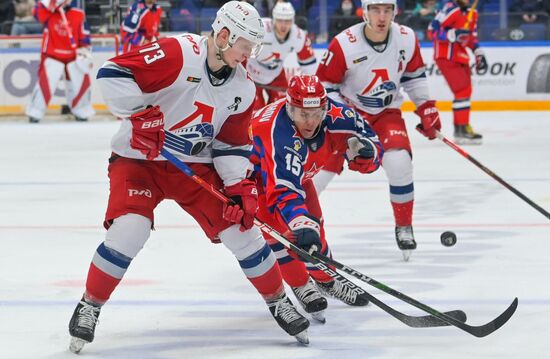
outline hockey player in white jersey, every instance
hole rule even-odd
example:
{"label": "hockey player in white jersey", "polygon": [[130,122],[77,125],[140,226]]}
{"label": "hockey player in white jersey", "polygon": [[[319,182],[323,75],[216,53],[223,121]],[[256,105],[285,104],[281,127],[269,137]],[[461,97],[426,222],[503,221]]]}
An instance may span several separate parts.
{"label": "hockey player in white jersey", "polygon": [[301,29],[294,23],[295,11],[291,3],[287,2],[277,2],[272,11],[272,18],[263,18],[266,33],[260,53],[254,58],[248,59],[246,67],[251,77],[256,84],[256,97],[254,111],[284,96],[288,83],[283,64],[288,55],[295,51],[302,73],[307,74],[314,74],[317,64],[310,40],[307,36],[307,32]]}
{"label": "hockey player in white jersey", "polygon": [[[396,0],[362,0],[364,23],[354,25],[340,33],[331,41],[317,71],[318,76],[326,87],[331,97],[352,106],[367,120],[378,136],[385,150],[385,154],[382,163],[389,182],[390,198],[395,220],[395,235],[398,246],[403,252],[404,259],[408,260],[412,250],[416,249],[416,243],[413,232],[412,223],[414,196],[412,152],[405,124],[400,109],[403,99],[400,89],[403,88],[417,107],[415,112],[421,119],[417,129],[430,140],[436,138],[435,131],[441,128],[438,111],[434,101],[430,99],[424,65],[417,39],[413,30],[393,22],[397,9]],[[338,156],[314,177],[316,189],[320,193],[336,173],[342,173],[344,156]]]}
{"label": "hockey player in white jersey", "polygon": [[[230,1],[219,9],[209,37],[187,34],[165,38],[107,61],[99,71],[97,77],[105,100],[111,112],[122,120],[120,129],[112,139],[112,155],[109,161],[110,194],[104,224],[107,231],[105,239],[96,250],[89,268],[85,291],[70,320],[71,351],[79,352],[86,343],[92,342],[101,306],[106,303],[130,265],[149,237],[154,223],[154,208],[165,199],[171,199],[194,218],[212,242],[222,243],[233,253],[247,278],[265,300],[273,317],[284,330],[302,342],[307,342],[308,320],[299,313],[286,295],[276,258],[253,223],[257,207],[257,191],[254,182],[247,177],[250,164],[248,157],[252,148],[248,132],[255,92],[254,85],[241,63],[258,50],[264,35],[263,24],[256,10],[246,2]],[[188,164],[196,174],[235,200],[235,205],[225,205],[158,154],[163,147]]]}

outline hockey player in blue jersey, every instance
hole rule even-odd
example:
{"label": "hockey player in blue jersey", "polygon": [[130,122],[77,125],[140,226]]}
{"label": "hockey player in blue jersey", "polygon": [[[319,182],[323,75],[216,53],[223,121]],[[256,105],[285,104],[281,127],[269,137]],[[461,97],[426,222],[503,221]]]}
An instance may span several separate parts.
{"label": "hockey player in blue jersey", "polygon": [[[259,209],[257,217],[282,233],[286,232],[299,247],[309,252],[318,251],[325,255],[331,255],[324,234],[322,213],[312,179],[322,168],[331,154],[345,154],[350,169],[369,174],[379,168],[383,151],[380,142],[368,124],[352,109],[327,97],[326,91],[316,76],[300,75],[291,79],[285,98],[277,101],[256,112],[252,123],[253,151],[251,157],[256,172],[259,197]],[[328,306],[326,300],[317,289],[326,295],[336,298],[350,305],[361,306],[368,304],[365,291],[342,277],[332,277],[310,264],[298,260],[274,239],[264,234],[276,255],[285,281],[289,284],[303,308],[315,318],[324,322],[323,310]]]}

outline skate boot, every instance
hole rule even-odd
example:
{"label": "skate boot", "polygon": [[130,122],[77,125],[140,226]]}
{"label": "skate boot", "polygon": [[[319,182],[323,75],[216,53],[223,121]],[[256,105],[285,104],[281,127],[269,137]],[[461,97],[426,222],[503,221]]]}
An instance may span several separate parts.
{"label": "skate boot", "polygon": [[29,117],[29,123],[39,123],[40,121],[40,119],[38,118],[33,117]]}
{"label": "skate boot", "polygon": [[78,304],[70,320],[69,327],[69,332],[71,336],[70,351],[74,353],[79,353],[85,344],[93,342],[96,324],[98,323],[98,319],[101,307],[88,303],[83,298]]}
{"label": "skate boot", "polygon": [[341,276],[335,276],[333,281],[324,283],[316,281],[317,286],[321,292],[326,295],[339,300],[350,306],[366,306],[369,302],[366,292],[361,288],[352,282]]}
{"label": "skate boot", "polygon": [[300,287],[291,287],[294,294],[303,308],[308,313],[316,320],[324,324],[326,320],[324,315],[324,311],[327,307],[327,300],[321,295],[312,282],[310,278],[307,283]]}
{"label": "skate boot", "polygon": [[483,136],[481,134],[475,133],[470,125],[454,125],[454,138],[456,143],[462,145],[481,145]]}
{"label": "skate boot", "polygon": [[416,249],[417,245],[414,238],[413,228],[409,225],[410,226],[395,226],[395,234],[398,247],[402,250],[403,256],[404,261],[408,261],[412,252],[412,250]]}
{"label": "skate boot", "polygon": [[285,292],[282,296],[272,301],[268,301],[266,302],[272,315],[281,328],[290,335],[295,337],[297,341],[303,344],[309,344],[307,329],[310,324],[308,320],[298,312],[286,294]]}

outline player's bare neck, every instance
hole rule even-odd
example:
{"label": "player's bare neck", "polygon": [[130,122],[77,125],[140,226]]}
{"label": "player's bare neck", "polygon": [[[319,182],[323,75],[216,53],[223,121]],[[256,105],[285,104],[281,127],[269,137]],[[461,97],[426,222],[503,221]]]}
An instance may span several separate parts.
{"label": "player's bare neck", "polygon": [[226,65],[222,60],[218,59],[218,57],[216,53],[216,47],[215,47],[213,42],[213,38],[209,37],[208,39],[207,54],[207,65],[210,71],[214,73],[220,70]]}
{"label": "player's bare neck", "polygon": [[275,36],[278,42],[281,44],[285,43],[288,39],[290,35],[290,30],[285,36],[281,36],[276,32],[275,31]]}
{"label": "player's bare neck", "polygon": [[364,31],[365,39],[370,46],[377,52],[383,52],[387,46],[388,41],[391,29],[386,33],[380,33],[376,32],[372,29],[365,25]]}

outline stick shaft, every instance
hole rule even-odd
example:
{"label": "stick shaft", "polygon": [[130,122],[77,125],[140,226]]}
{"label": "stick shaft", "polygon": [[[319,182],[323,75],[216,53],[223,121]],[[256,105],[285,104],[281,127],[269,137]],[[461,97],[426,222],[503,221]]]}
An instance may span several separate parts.
{"label": "stick shaft", "polygon": [[436,131],[437,137],[446,144],[475,165],[482,170],[487,174],[509,190],[527,203],[550,220],[550,213],[540,206],[538,205],[522,193],[492,171],[486,167],[473,157],[469,154],[462,148],[447,138],[438,131]]}

